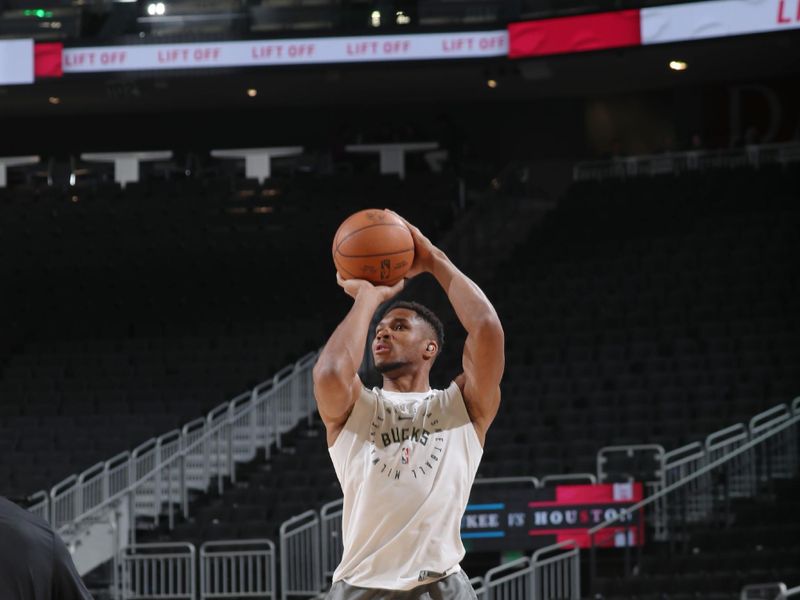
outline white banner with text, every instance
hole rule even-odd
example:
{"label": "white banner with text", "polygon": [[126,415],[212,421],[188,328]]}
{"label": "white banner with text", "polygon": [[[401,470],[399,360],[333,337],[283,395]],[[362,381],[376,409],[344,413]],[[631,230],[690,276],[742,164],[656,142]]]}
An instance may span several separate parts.
{"label": "white banner with text", "polygon": [[63,52],[63,73],[69,73],[234,67],[289,65],[356,62],[476,58],[506,56],[508,51],[508,33],[504,30],[495,31],[383,36],[342,37],[177,44],[148,44],[129,46],[109,46],[74,48],[65,48]]}
{"label": "white banner with text", "polygon": [[800,0],[713,0],[705,2],[694,2],[641,9],[641,35],[642,45],[762,33],[800,28]]}

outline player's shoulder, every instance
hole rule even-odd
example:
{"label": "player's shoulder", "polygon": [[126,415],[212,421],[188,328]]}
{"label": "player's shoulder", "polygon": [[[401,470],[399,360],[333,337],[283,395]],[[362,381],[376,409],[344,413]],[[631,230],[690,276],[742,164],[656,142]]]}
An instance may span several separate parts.
{"label": "player's shoulder", "polygon": [[361,389],[356,403],[362,403],[371,406],[375,405],[379,401],[380,397],[380,388],[376,386],[377,387],[368,387],[362,383]]}
{"label": "player's shoulder", "polygon": [[432,389],[434,397],[438,398],[441,403],[450,404],[454,402],[463,403],[464,398],[463,391],[463,382],[459,382],[456,377],[448,385],[440,389]]}

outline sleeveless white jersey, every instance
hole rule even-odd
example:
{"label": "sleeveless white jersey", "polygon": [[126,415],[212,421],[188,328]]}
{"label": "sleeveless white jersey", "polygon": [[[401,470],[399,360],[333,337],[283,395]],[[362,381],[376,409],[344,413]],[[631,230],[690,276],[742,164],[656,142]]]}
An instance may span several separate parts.
{"label": "sleeveless white jersey", "polygon": [[353,586],[398,590],[406,590],[459,571],[459,564],[465,553],[460,534],[460,524],[482,453],[482,448],[457,385],[453,382],[446,390],[432,390],[427,393],[403,393],[363,389],[343,429],[329,451],[344,494],[343,513],[343,557],[333,576],[333,581],[342,580]]}

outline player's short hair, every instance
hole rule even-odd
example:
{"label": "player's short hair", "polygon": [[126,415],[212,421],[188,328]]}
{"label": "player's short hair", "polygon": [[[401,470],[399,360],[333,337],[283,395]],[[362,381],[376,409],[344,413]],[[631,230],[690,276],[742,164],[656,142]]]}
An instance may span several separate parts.
{"label": "player's short hair", "polygon": [[443,324],[436,314],[429,308],[415,301],[401,301],[392,302],[381,314],[381,319],[390,311],[396,309],[405,309],[413,311],[423,320],[430,325],[435,335],[439,350],[437,354],[441,352],[445,339]]}

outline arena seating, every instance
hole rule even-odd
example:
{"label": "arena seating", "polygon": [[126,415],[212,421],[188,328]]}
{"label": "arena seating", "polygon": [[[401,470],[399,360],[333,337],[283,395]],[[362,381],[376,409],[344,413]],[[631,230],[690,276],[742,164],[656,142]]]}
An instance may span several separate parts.
{"label": "arena seating", "polygon": [[[574,185],[557,210],[484,285],[502,317],[507,338],[507,367],[502,408],[489,434],[479,477],[595,472],[596,451],[604,445],[658,442],[669,450],[750,417],[769,406],[790,400],[800,387],[797,305],[791,300],[796,287],[797,224],[800,213],[795,203],[800,184],[797,170],[722,172],[686,177]],[[228,537],[277,537],[278,524],[289,516],[341,496],[324,444],[324,431],[317,420],[314,427],[299,426],[292,434],[288,452],[251,464],[230,492],[198,498],[194,515],[171,532],[165,528],[146,534],[146,540],[176,539],[198,541]],[[434,383],[440,386],[458,371],[463,337],[440,296],[421,289],[443,316],[449,314],[448,337]]]}
{"label": "arena seating", "polygon": [[5,286],[0,302],[10,330],[0,350],[0,493],[16,498],[53,485],[61,479],[183,424],[274,374],[281,367],[318,346],[348,303],[334,281],[329,245],[338,222],[357,209],[376,206],[400,209],[435,233],[450,227],[456,208],[456,182],[450,177],[410,173],[406,180],[363,173],[355,176],[300,177],[257,183],[226,178],[147,181],[121,189],[114,184],[98,183],[64,189],[21,187],[0,190],[0,270]]}
{"label": "arena seating", "polygon": [[800,344],[797,293],[798,217],[799,171],[775,169],[708,172],[701,175],[576,184],[543,228],[497,274],[490,286],[506,330],[508,365],[504,380],[505,402],[488,441],[482,474],[574,472],[595,471],[594,455],[599,446],[630,443],[662,443],[668,450],[745,419],[774,404],[790,401],[800,391]]}
{"label": "arena seating", "polygon": [[[63,194],[33,189],[4,191],[0,200],[0,272],[9,284],[1,305],[11,320],[12,337],[0,349],[2,493],[24,495],[201,414],[307,350],[319,346],[346,309],[347,301],[331,281],[329,240],[341,217],[361,207],[379,205],[396,208],[434,236],[449,228],[453,218],[454,181],[446,177],[411,177],[406,181],[358,175],[230,184],[229,180],[90,187]],[[594,472],[596,451],[603,445],[656,442],[670,450],[789,399],[800,390],[800,321],[796,304],[800,174],[797,169],[774,167],[573,185],[557,210],[491,276],[475,275],[495,303],[506,330],[507,360],[503,406],[489,435],[479,477]],[[285,451],[246,466],[230,490],[194,497],[189,521],[139,534],[142,541],[177,539],[191,541],[246,537],[276,537],[281,520],[340,496],[318,419],[312,427],[300,426],[286,440]],[[698,529],[691,538],[698,549],[695,573],[738,534],[790,562],[797,552],[790,532],[781,537],[774,521],[756,521],[743,505],[733,534]],[[420,288],[423,298],[446,318],[449,338],[433,384],[441,385],[458,371],[463,337],[442,297]],[[663,587],[659,582],[682,566],[654,556],[643,579],[618,593],[623,596]],[[784,573],[764,557],[760,577]],[[676,595],[691,587],[692,574],[669,588]],[[600,588],[611,594],[617,582],[606,578]],[[723,586],[707,585],[728,593],[744,579]],[[747,568],[743,556],[727,556],[731,563]],[[764,539],[786,541],[774,552]],[[716,563],[720,573],[737,571]]]}

